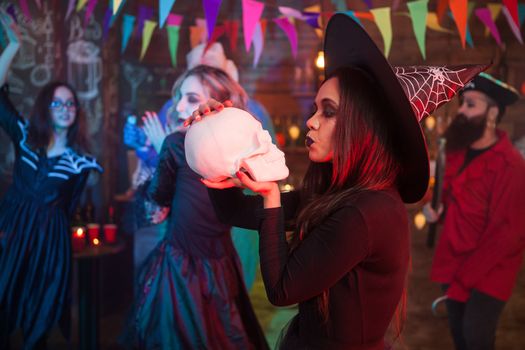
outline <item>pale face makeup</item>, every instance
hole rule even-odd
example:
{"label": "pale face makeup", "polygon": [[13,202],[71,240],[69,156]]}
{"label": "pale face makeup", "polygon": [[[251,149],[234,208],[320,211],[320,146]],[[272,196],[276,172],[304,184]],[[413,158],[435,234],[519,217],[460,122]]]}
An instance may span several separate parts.
{"label": "pale face makeup", "polygon": [[74,97],[71,91],[67,87],[63,86],[59,86],[54,93],[53,100],[49,106],[53,128],[56,131],[67,129],[72,126],[74,122],[76,117],[77,107],[75,103]]}
{"label": "pale face makeup", "polygon": [[340,100],[339,84],[337,78],[331,78],[324,83],[320,88],[314,102],[314,114],[308,120],[306,124],[309,130],[306,139],[306,146],[308,147],[310,160],[314,162],[327,162],[332,161],[333,157],[334,132],[337,118],[337,113]]}
{"label": "pale face makeup", "polygon": [[205,103],[209,99],[209,95],[200,81],[196,76],[188,76],[183,82],[180,88],[181,99],[179,101],[176,106],[176,110],[178,113],[178,120],[185,120],[191,116],[193,111],[198,110],[199,105]]}

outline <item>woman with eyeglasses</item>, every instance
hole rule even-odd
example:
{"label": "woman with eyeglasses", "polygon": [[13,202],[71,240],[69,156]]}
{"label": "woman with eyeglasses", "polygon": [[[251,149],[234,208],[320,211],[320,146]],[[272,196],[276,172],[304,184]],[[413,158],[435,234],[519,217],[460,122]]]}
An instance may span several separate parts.
{"label": "woman with eyeglasses", "polygon": [[[9,337],[16,329],[21,329],[24,340],[24,349],[45,349],[47,335],[56,324],[60,324],[64,334],[68,338],[67,312],[70,299],[71,252],[70,219],[91,170],[103,171],[94,159],[83,154],[85,150],[82,129],[83,120],[77,97],[71,86],[62,82],[52,82],[42,88],[37,97],[28,123],[15,109],[8,96],[6,81],[7,71],[19,47],[17,35],[13,35],[10,39],[11,49],[2,51],[0,61],[0,126],[10,137],[15,147],[16,157],[13,173],[13,182],[0,203],[0,349],[9,349]],[[15,28],[6,14],[0,12],[3,28],[8,31]]]}

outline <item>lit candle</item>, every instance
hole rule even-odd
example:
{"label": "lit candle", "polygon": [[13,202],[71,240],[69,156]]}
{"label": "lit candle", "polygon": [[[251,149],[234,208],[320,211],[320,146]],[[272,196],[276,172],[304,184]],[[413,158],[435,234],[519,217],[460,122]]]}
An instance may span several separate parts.
{"label": "lit candle", "polygon": [[73,227],[72,230],[72,244],[73,250],[74,252],[78,252],[82,251],[85,247],[86,243],[86,237],[84,229],[81,227]]}

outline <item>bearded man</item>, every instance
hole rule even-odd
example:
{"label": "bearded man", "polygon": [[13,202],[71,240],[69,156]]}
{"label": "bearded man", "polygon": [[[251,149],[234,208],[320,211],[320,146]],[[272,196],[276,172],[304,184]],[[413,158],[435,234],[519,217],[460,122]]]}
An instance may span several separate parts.
{"label": "bearded man", "polygon": [[465,86],[460,96],[460,104],[456,117],[445,132],[447,143],[446,165],[443,189],[443,210],[435,211],[427,204],[423,210],[429,222],[443,221],[443,226],[433,262],[431,279],[441,284],[447,296],[446,302],[451,333],[456,350],[494,349],[496,329],[499,317],[512,292],[522,261],[525,248],[525,162],[520,154],[512,145],[505,132],[497,128],[507,106],[515,102],[520,97],[515,89],[487,74],[482,73]]}

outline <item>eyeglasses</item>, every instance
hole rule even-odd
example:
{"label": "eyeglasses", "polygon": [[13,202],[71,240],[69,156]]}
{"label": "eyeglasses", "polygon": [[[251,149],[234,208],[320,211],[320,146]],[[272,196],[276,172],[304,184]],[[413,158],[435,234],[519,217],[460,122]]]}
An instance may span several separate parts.
{"label": "eyeglasses", "polygon": [[53,100],[50,105],[49,107],[54,110],[60,110],[64,107],[70,110],[74,109],[78,108],[77,107],[76,103],[72,100],[69,100],[65,102],[63,102],[59,100]]}

